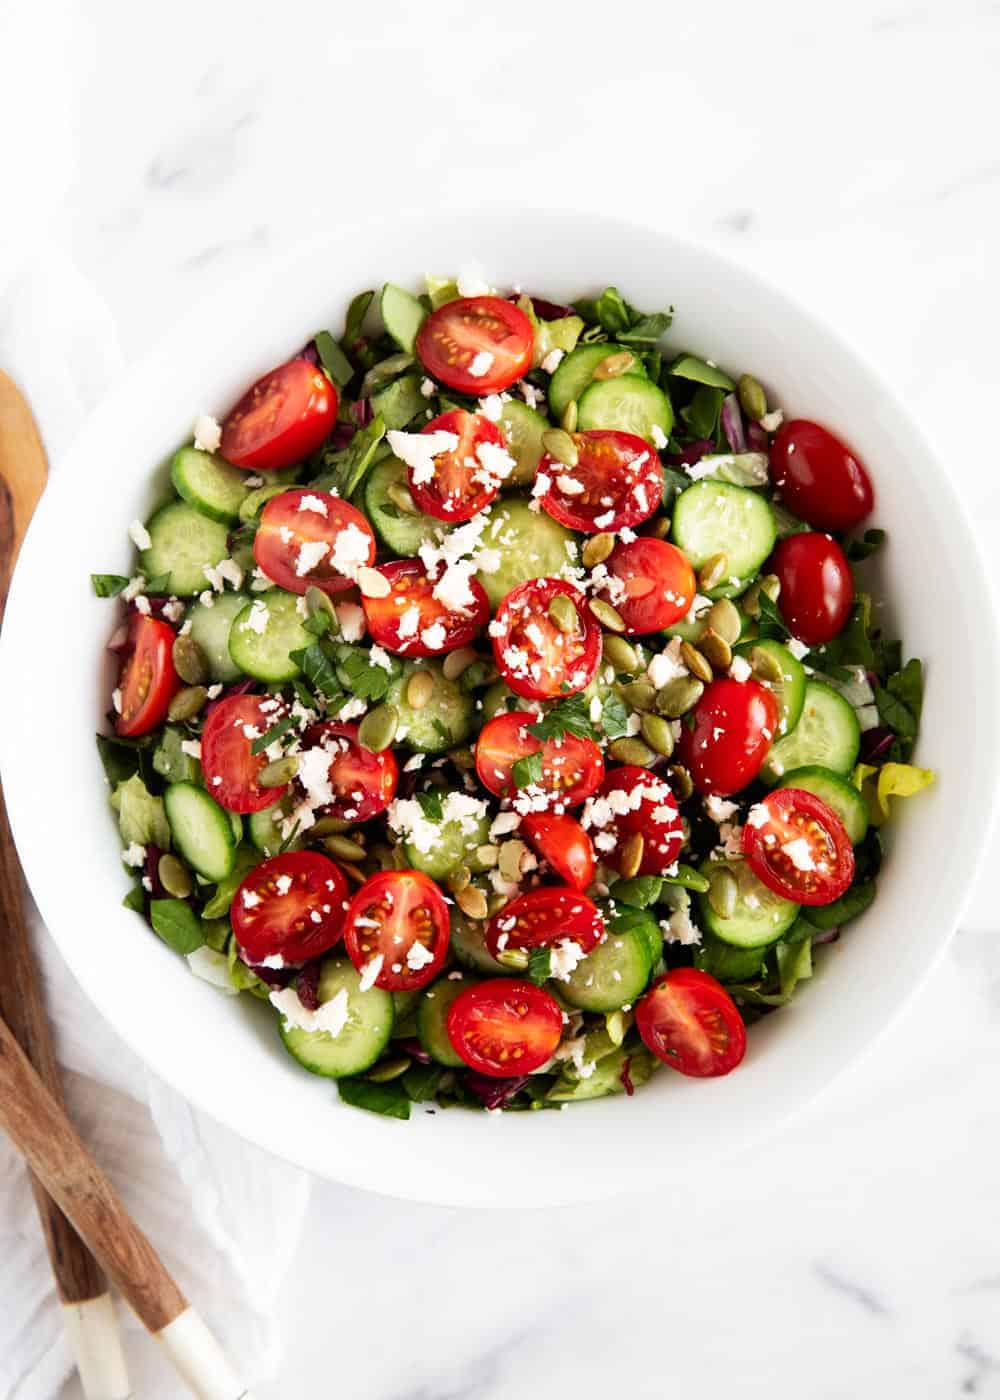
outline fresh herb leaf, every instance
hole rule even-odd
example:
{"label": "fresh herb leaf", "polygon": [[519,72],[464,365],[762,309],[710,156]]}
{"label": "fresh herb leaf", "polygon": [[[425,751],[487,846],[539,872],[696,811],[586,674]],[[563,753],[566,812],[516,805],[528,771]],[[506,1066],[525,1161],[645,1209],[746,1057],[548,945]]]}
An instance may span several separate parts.
{"label": "fresh herb leaf", "polygon": [[377,450],[386,432],[386,423],[380,415],[376,415],[371,423],[357,431],[346,448],[324,452],[322,460],[324,487],[347,499],[351,497],[374,462]]}
{"label": "fresh herb leaf", "polygon": [[263,752],[292,728],[297,722],[294,716],[289,715],[278,722],[258,738],[251,743],[251,755],[257,755]]}
{"label": "fresh herb leaf", "polygon": [[766,627],[761,627],[761,636],[785,638],[792,636],[785,622],[776,603],[761,589],[759,596],[760,620]]}
{"label": "fresh herb leaf", "polygon": [[663,467],[663,490],[662,507],[665,512],[669,512],[677,498],[680,494],[691,486],[691,480],[684,472],[668,467]]}
{"label": "fresh herb leaf", "polygon": [[204,943],[201,921],[188,903],[178,899],[153,899],[150,904],[150,915],[153,929],[163,941],[176,952],[185,955],[193,952]]}
{"label": "fresh herb leaf", "polygon": [[306,709],[312,709],[316,702],[315,697],[307,685],[299,677],[292,680],[292,685],[299,703]]}
{"label": "fresh herb leaf", "polygon": [[668,875],[663,877],[663,884],[679,886],[700,893],[707,893],[710,883],[709,878],[689,865],[682,863],[678,863],[675,875]]}
{"label": "fresh herb leaf", "polygon": [[227,916],[234,896],[248,871],[261,861],[259,853],[244,846],[238,846],[236,854],[236,861],[233,871],[222,881],[218,883],[214,893],[202,908],[202,918],[212,920]]}
{"label": "fresh herb leaf", "polygon": [[853,539],[848,542],[846,549],[847,559],[856,562],[866,559],[879,550],[884,544],[888,536],[884,529],[867,529],[861,539]]}
{"label": "fresh herb leaf", "polygon": [[309,614],[304,618],[302,624],[306,631],[316,637],[321,639],[331,631],[332,619],[326,611],[318,611]]}
{"label": "fresh herb leaf", "polygon": [[[621,343],[631,347],[656,345],[672,323],[672,314],[660,312],[638,317],[626,330],[619,333],[618,338]],[[659,372],[657,368],[657,375],[652,377],[654,384]]]}
{"label": "fresh herb leaf", "polygon": [[420,390],[421,376],[407,374],[386,386],[372,396],[372,406],[376,413],[384,422],[386,431],[406,428],[417,415],[427,411],[427,401]]}
{"label": "fresh herb leaf", "polygon": [[290,658],[301,670],[306,680],[312,688],[328,698],[336,697],[341,691],[341,686],[333,663],[319,642],[315,642],[306,648],[293,651],[289,653]]}
{"label": "fresh herb leaf", "polygon": [[[596,299],[585,298],[575,303],[575,309],[591,326],[595,323],[612,338],[634,346],[655,345],[672,321],[672,315],[667,312],[645,315],[626,301],[614,286],[606,288]],[[593,343],[596,338],[587,331],[581,338],[586,343]]]}
{"label": "fresh herb leaf", "polygon": [[96,740],[98,751],[109,784],[113,790],[140,771],[140,751],[137,745],[125,743],[114,738],[98,734]]}
{"label": "fresh herb leaf", "polygon": [[375,294],[373,290],[366,290],[355,295],[349,304],[343,338],[348,348],[352,348],[361,333],[364,321]]}
{"label": "fresh herb leaf", "polygon": [[446,744],[451,745],[453,741],[453,737],[450,728],[446,725],[437,717],[432,717],[432,725],[435,731]]}
{"label": "fresh herb leaf", "polygon": [[162,798],[151,793],[138,773],[117,785],[111,797],[111,805],[117,814],[121,839],[125,846],[135,843],[145,846],[152,844],[163,850],[170,849],[171,835]]}
{"label": "fresh herb leaf", "polygon": [[781,996],[789,999],[794,992],[798,982],[811,977],[813,972],[812,961],[812,946],[810,940],[806,939],[796,943],[778,942],[776,956]]}
{"label": "fresh herb leaf", "polygon": [[871,668],[883,682],[892,674],[902,668],[902,646],[900,640],[888,640],[876,637],[872,642],[873,662]]}
{"label": "fresh herb leaf", "polygon": [[129,579],[124,576],[109,574],[91,574],[91,582],[94,594],[98,597],[105,598],[116,596],[128,586]]}
{"label": "fresh herb leaf", "polygon": [[574,695],[557,703],[535,723],[529,726],[527,732],[536,738],[541,740],[562,738],[567,733],[582,738],[595,738],[594,731],[589,718],[589,704],[579,695]]}
{"label": "fresh herb leaf", "polygon": [[701,970],[709,973],[724,984],[742,984],[753,981],[762,973],[766,948],[755,948],[745,949],[725,944],[706,931],[694,954],[694,965]]}
{"label": "fresh herb leaf", "polygon": [[439,822],[443,821],[442,795],[438,790],[432,789],[418,792],[415,795],[425,817],[430,821]]}
{"label": "fresh herb leaf", "polygon": [[443,1066],[435,1064],[425,1064],[414,1063],[401,1077],[399,1081],[411,1101],[417,1103],[422,1103],[434,1099],[445,1071]]}
{"label": "fresh herb leaf", "polygon": [[[162,595],[168,593],[171,579],[171,574],[167,572],[148,579],[145,584],[145,593],[151,595]],[[254,526],[252,534],[256,534],[256,526]]]}
{"label": "fresh herb leaf", "polygon": [[667,368],[667,375],[731,393],[736,387],[732,379],[716,366],[709,365],[706,361],[692,354],[681,354]]}
{"label": "fresh herb leaf", "polygon": [[612,693],[607,696],[603,703],[600,722],[607,739],[612,740],[625,736],[628,732],[628,712],[624,703],[617,694]]}
{"label": "fresh herb leaf", "polygon": [[334,384],[342,388],[353,378],[354,370],[344,351],[329,332],[324,330],[315,335],[314,343],[323,367]]}
{"label": "fresh herb leaf", "polygon": [[629,879],[620,880],[612,887],[611,896],[616,902],[620,901],[635,908],[644,909],[655,903],[660,896],[663,882],[661,878],[650,876],[640,876]]}
{"label": "fresh herb leaf", "polygon": [[723,390],[702,386],[696,390],[690,402],[680,410],[680,416],[689,429],[694,438],[715,439],[718,433],[722,405],[725,396]]}
{"label": "fresh herb leaf", "polygon": [[137,882],[121,902],[123,907],[137,913],[144,914],[145,910],[146,894],[141,882]]}
{"label": "fresh herb leaf", "polygon": [[385,697],[392,682],[394,673],[371,663],[367,649],[349,644],[339,644],[336,649],[336,673],[348,690],[358,698],[379,702]]}
{"label": "fresh herb leaf", "polygon": [[301,827],[301,823],[297,820],[293,825],[288,834],[283,840],[279,847],[278,854],[283,854],[290,850],[292,846],[299,834]]}
{"label": "fresh herb leaf", "polygon": [[868,636],[864,602],[858,602],[852,609],[848,622],[842,632],[828,643],[823,650],[823,670],[834,675],[833,667],[862,667],[867,670],[873,668],[874,652]]}
{"label": "fresh herb leaf", "polygon": [[540,986],[551,977],[551,949],[547,947],[536,947],[530,950],[526,973],[529,980],[533,982],[536,986]]}
{"label": "fresh herb leaf", "polygon": [[406,1120],[410,1117],[411,1101],[404,1086],[397,1080],[379,1084],[359,1077],[347,1077],[337,1080],[340,1099],[346,1104],[385,1116]]}
{"label": "fresh herb leaf", "polygon": [[517,788],[522,789],[541,782],[543,767],[542,751],[538,750],[519,759],[513,764],[511,772],[513,782]]}
{"label": "fresh herb leaf", "polygon": [[923,688],[922,664],[918,658],[912,658],[904,667],[888,677],[884,687],[880,684],[875,685],[875,698],[881,720],[911,748],[917,734],[922,706]]}

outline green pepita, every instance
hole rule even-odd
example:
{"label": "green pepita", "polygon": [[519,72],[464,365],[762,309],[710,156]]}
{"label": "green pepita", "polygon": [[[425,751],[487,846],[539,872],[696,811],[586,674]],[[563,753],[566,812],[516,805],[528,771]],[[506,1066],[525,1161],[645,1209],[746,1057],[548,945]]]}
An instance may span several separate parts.
{"label": "green pepita", "polygon": [[650,765],[655,757],[654,751],[641,739],[635,736],[628,736],[617,739],[610,744],[608,751],[611,757],[621,763],[646,767]]}
{"label": "green pepita", "polygon": [[529,961],[529,956],[526,950],[514,948],[506,948],[497,953],[496,960],[503,966],[514,971],[523,971],[527,969]]}
{"label": "green pepita", "polygon": [[707,627],[699,639],[697,645],[697,649],[705,658],[716,672],[722,673],[728,669],[732,661],[732,649],[728,642],[711,627]]}
{"label": "green pepita", "polygon": [[411,1067],[411,1059],[403,1055],[382,1061],[369,1071],[366,1076],[369,1082],[384,1083],[397,1079]]}
{"label": "green pepita", "polygon": [[671,719],[679,718],[690,711],[704,693],[704,684],[694,676],[679,676],[666,683],[656,694],[656,707],[659,713]]}
{"label": "green pepita", "polygon": [[728,556],[724,553],[717,553],[706,560],[698,572],[698,585],[700,590],[707,592],[721,584],[728,574],[729,568]]}
{"label": "green pepita", "polygon": [[205,657],[197,643],[189,636],[178,636],[173,643],[172,658],[175,669],[178,675],[187,685],[196,686],[202,685],[210,678]]}
{"label": "green pepita", "polygon": [[483,919],[487,917],[489,911],[486,896],[482,890],[471,885],[456,894],[456,902],[463,913],[468,917],[474,919]]}
{"label": "green pepita", "polygon": [[390,746],[395,738],[399,721],[399,711],[394,705],[384,704],[368,712],[360,722],[357,737],[362,747],[373,753],[381,752]]}
{"label": "green pepita", "polygon": [[741,634],[741,622],[739,610],[729,598],[723,598],[714,603],[707,616],[707,626],[726,641],[731,646],[737,642]]}
{"label": "green pepita", "polygon": [[713,678],[712,668],[707,659],[690,642],[682,641],[680,649],[681,658],[691,675],[706,684],[710,682]]}
{"label": "green pepita", "polygon": [[413,710],[421,710],[427,705],[433,696],[434,688],[434,681],[432,673],[426,670],[421,670],[414,673],[407,684],[406,693],[406,703]]}
{"label": "green pepita", "polygon": [[593,615],[603,628],[613,633],[623,633],[625,629],[625,622],[618,610],[605,600],[601,598],[592,598],[590,602],[590,608]]}
{"label": "green pepita", "polygon": [[644,740],[656,753],[668,757],[672,755],[675,743],[670,722],[658,715],[652,714],[643,714],[641,721],[641,733]]}
{"label": "green pepita", "polygon": [[542,433],[542,444],[546,452],[557,461],[570,468],[577,466],[579,459],[579,454],[577,446],[570,433],[562,429],[549,429]]}
{"label": "green pepita", "polygon": [[318,819],[309,830],[309,837],[321,838],[331,835],[344,833],[350,829],[352,824],[344,819],[327,816]]}
{"label": "green pepita", "polygon": [[457,894],[466,889],[471,883],[472,875],[467,865],[459,865],[448,877],[446,881],[447,887],[452,893]]}
{"label": "green pepita", "polygon": [[334,604],[329,596],[323,590],[311,585],[305,592],[305,603],[308,614],[313,617],[323,617],[327,619],[330,632],[334,634],[339,634],[339,621]]}
{"label": "green pepita", "polygon": [[645,681],[636,681],[621,687],[621,696],[631,709],[643,712],[652,710],[655,700],[656,691],[653,685]]}
{"label": "green pepita", "polygon": [[750,663],[754,677],[761,682],[775,684],[783,680],[783,671],[777,658],[769,651],[762,647],[753,647],[750,656]]}
{"label": "green pepita", "polygon": [[501,876],[507,881],[516,882],[520,879],[523,861],[529,850],[523,841],[515,839],[504,842],[499,849],[498,865]]}
{"label": "green pepita", "polygon": [[638,873],[642,864],[645,843],[642,833],[635,832],[628,836],[622,846],[620,856],[620,872],[623,878],[628,879],[634,878]]}
{"label": "green pepita", "polygon": [[585,567],[591,568],[605,561],[614,549],[615,543],[615,536],[608,532],[602,532],[589,537],[583,546],[582,553],[582,561]]}
{"label": "green pepita", "polygon": [[622,351],[611,355],[598,363],[593,372],[593,379],[601,381],[616,378],[623,375],[633,368],[635,361],[635,356],[629,351]]}
{"label": "green pepita", "polygon": [[419,513],[418,509],[408,488],[401,482],[393,482],[387,489],[387,494],[391,502],[401,511],[405,514],[415,515]]}
{"label": "green pepita", "polygon": [[748,374],[742,374],[738,382],[738,395],[741,408],[748,418],[754,421],[761,419],[767,413],[767,400],[765,392],[761,384],[752,376]]}
{"label": "green pepita", "polygon": [[560,420],[560,424],[563,430],[568,433],[572,433],[576,430],[578,419],[578,402],[574,399],[569,402],[564,410]]}
{"label": "green pepita", "polygon": [[732,917],[736,907],[738,892],[738,887],[736,878],[728,867],[720,866],[717,870],[713,871],[709,878],[708,901],[712,909],[719,918],[728,919]]}
{"label": "green pepita", "polygon": [[200,713],[207,701],[207,689],[202,685],[190,685],[178,691],[171,701],[168,709],[167,716],[170,721],[180,722],[190,720]]}
{"label": "green pepita", "polygon": [[628,673],[633,673],[639,668],[639,657],[633,646],[622,637],[606,633],[603,637],[603,658],[618,671]]}
{"label": "green pepita", "polygon": [[775,575],[764,575],[750,586],[744,594],[741,600],[741,605],[745,613],[752,618],[758,618],[760,614],[760,596],[763,591],[773,602],[777,602],[780,592],[780,581]]}
{"label": "green pepita", "polygon": [[477,652],[472,647],[461,647],[447,654],[442,667],[445,678],[449,680],[457,680],[477,659]]}
{"label": "green pepita", "polygon": [[365,846],[359,840],[343,835],[334,834],[324,839],[323,844],[326,850],[333,856],[340,860],[356,862],[364,859],[367,853]]}
{"label": "green pepita", "polygon": [[287,755],[268,764],[262,768],[257,776],[257,781],[260,787],[280,787],[286,785],[296,776],[299,766],[299,758],[295,755]]}
{"label": "green pepita", "polygon": [[668,516],[660,516],[654,522],[651,533],[655,537],[661,539],[668,539],[671,532],[672,524],[672,519]]}
{"label": "green pepita", "polygon": [[187,899],[193,891],[193,881],[190,872],[176,857],[169,853],[164,853],[159,859],[157,870],[159,881],[170,896],[179,899]]}
{"label": "green pepita", "polygon": [[684,802],[693,795],[694,785],[690,773],[683,765],[675,764],[670,767],[669,771],[675,796],[679,802]]}
{"label": "green pepita", "polygon": [[569,595],[562,593],[556,593],[552,598],[548,607],[548,615],[560,632],[569,635],[579,631],[579,618],[576,607]]}
{"label": "green pepita", "polygon": [[486,844],[476,848],[474,853],[477,863],[484,868],[494,868],[498,864],[499,856],[499,847],[492,845]]}

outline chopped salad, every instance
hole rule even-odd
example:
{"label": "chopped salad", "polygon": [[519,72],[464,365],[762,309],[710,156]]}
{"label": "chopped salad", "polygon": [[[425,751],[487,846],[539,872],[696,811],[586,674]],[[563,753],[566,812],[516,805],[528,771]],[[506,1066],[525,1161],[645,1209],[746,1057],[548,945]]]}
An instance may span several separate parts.
{"label": "chopped salad", "polygon": [[669,344],[670,312],[640,313],[613,287],[565,306],[463,276],[414,293],[392,284],[354,297],[339,337],[323,330],[220,417],[200,414],[156,511],[129,529],[139,556],[132,576],[93,575],[95,593],[127,604],[110,644],[120,670],[100,748],[133,887],[124,902],[213,986],[268,1002],[285,1048],[308,1071],[335,1079],[344,1102],[401,1118],[416,1104],[528,1111],[634,1091],[662,1067],[696,1078],[730,1073],[745,1056],[747,1026],[786,1003],[813,971],[815,956],[873,902],[891,800],[925,788],[933,774],[911,764],[921,711],[922,665],[883,633],[862,562],[886,542],[867,522],[875,501],[867,466],[825,425],[784,417],[759,381]]}

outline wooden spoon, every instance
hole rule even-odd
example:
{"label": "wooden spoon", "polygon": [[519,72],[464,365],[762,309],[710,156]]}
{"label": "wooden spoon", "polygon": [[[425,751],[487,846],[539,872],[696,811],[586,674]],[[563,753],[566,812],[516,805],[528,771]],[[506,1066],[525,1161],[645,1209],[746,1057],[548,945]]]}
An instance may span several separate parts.
{"label": "wooden spoon", "polygon": [[[0,1124],[24,1156],[33,1175],[34,1192],[87,1400],[126,1400],[131,1395],[111,1300],[101,1265],[154,1337],[160,1341],[192,1393],[204,1400],[249,1400],[249,1393],[236,1376],[210,1332],[192,1308],[72,1128],[62,1102],[58,1071],[23,905],[23,877],[13,843],[0,788],[0,1037]],[[27,403],[11,379],[0,370],[0,618],[17,551],[47,478],[46,456]]]}

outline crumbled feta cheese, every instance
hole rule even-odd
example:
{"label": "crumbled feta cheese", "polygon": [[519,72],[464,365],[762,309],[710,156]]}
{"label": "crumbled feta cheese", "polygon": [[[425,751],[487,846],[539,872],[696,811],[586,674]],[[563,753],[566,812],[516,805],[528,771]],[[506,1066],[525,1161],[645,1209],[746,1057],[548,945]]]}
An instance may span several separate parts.
{"label": "crumbled feta cheese", "polygon": [[115,688],[112,692],[111,698],[113,707],[116,713],[122,714],[122,694],[120,688]]}
{"label": "crumbled feta cheese", "polygon": [[367,991],[374,987],[384,965],[384,955],[379,953],[366,963],[362,969],[359,984],[360,991]]}
{"label": "crumbled feta cheese", "polygon": [[150,616],[151,607],[148,598],[142,594],[138,594],[134,600],[134,605],[136,609],[141,615]]}
{"label": "crumbled feta cheese", "polygon": [[435,382],[430,378],[425,376],[421,381],[420,390],[423,397],[428,398],[433,397],[437,390]]}
{"label": "crumbled feta cheese", "polygon": [[615,511],[612,509],[594,518],[594,524],[600,529],[605,529],[612,525],[615,517]]}
{"label": "crumbled feta cheese", "polygon": [[348,722],[365,714],[368,708],[367,701],[358,697],[352,697],[337,711],[338,719],[342,722]]}
{"label": "crumbled feta cheese", "polygon": [[444,646],[447,639],[447,632],[443,623],[439,621],[423,629],[420,635],[422,644],[431,651],[440,651]]}
{"label": "crumbled feta cheese", "polygon": [[551,975],[558,980],[568,981],[571,974],[583,958],[584,954],[581,944],[569,939],[563,939],[550,949],[550,963]]}
{"label": "crumbled feta cheese", "polygon": [[200,740],[194,739],[185,739],[181,741],[181,752],[192,758],[201,760],[201,745]]}
{"label": "crumbled feta cheese", "polygon": [[253,604],[247,617],[242,625],[242,630],[250,630],[259,635],[263,634],[267,627],[270,615],[267,605],[260,599],[256,599]]}
{"label": "crumbled feta cheese", "polygon": [[659,451],[665,449],[668,443],[668,439],[658,424],[653,424],[651,428],[651,435],[655,448]]}
{"label": "crumbled feta cheese", "polygon": [[413,604],[400,615],[397,626],[397,635],[400,641],[416,636],[418,631],[421,619],[420,609]]}
{"label": "crumbled feta cheese", "polygon": [[793,637],[787,640],[786,645],[788,649],[797,660],[801,661],[808,653],[810,648],[798,639]]}
{"label": "crumbled feta cheese", "polygon": [[418,771],[422,766],[425,760],[426,755],[422,753],[415,753],[403,764],[403,772],[409,772]]}
{"label": "crumbled feta cheese", "polygon": [[161,610],[164,617],[171,623],[178,623],[184,614],[185,606],[183,602],[175,597],[171,597],[166,604],[163,605]]}
{"label": "crumbled feta cheese", "polygon": [[697,926],[692,922],[689,908],[673,911],[668,920],[660,920],[660,927],[666,942],[690,946],[701,942],[701,933]]}
{"label": "crumbled feta cheese", "polygon": [[[325,541],[304,541],[299,547],[295,564],[295,573],[297,577],[305,577],[325,559],[330,551],[329,543]],[[365,558],[367,558],[367,542]]]}
{"label": "crumbled feta cheese", "polygon": [[459,270],[456,281],[456,285],[459,295],[464,298],[486,296],[492,294],[492,289],[485,279],[480,265],[471,262],[466,264]]}
{"label": "crumbled feta cheese", "polygon": [[190,970],[196,976],[227,995],[234,996],[239,995],[238,989],[233,985],[229,970],[227,956],[205,945],[198,948],[185,957]]}
{"label": "crumbled feta cheese", "polygon": [[216,699],[221,694],[223,687],[221,683],[215,683],[208,687],[207,693],[208,699]]}
{"label": "crumbled feta cheese", "polygon": [[767,809],[763,803],[758,803],[751,807],[747,816],[747,824],[755,829],[761,829],[767,824],[769,820],[769,815]]}
{"label": "crumbled feta cheese", "polygon": [[405,961],[408,967],[414,971],[418,971],[434,962],[434,954],[423,944],[415,941],[408,950]]}
{"label": "crumbled feta cheese", "polygon": [[663,652],[652,656],[648,665],[647,672],[650,683],[658,689],[675,679],[688,674],[688,669],[681,658],[682,639],[674,637]]}
{"label": "crumbled feta cheese", "polygon": [[387,441],[394,454],[411,469],[413,483],[417,485],[426,484],[433,480],[435,472],[434,459],[443,453],[455,451],[460,441],[456,433],[439,430],[428,433],[409,433],[398,430],[390,430],[387,434]]}
{"label": "crumbled feta cheese", "polygon": [[348,603],[336,604],[336,612],[343,639],[348,642],[358,642],[364,637],[366,623],[363,609],[356,604]]}
{"label": "crumbled feta cheese", "polygon": [[781,844],[781,850],[789,858],[796,869],[802,872],[810,872],[816,869],[810,850],[809,844],[805,837],[800,837]]}
{"label": "crumbled feta cheese", "polygon": [[142,845],[136,842],[131,842],[122,854],[122,859],[126,865],[134,868],[138,868],[144,865],[146,856],[146,848]]}
{"label": "crumbled feta cheese", "polygon": [[495,423],[499,422],[502,416],[504,398],[499,394],[491,394],[479,400],[478,408],[484,417]]}
{"label": "crumbled feta cheese", "polygon": [[206,414],[199,414],[196,419],[193,428],[194,445],[196,449],[211,453],[217,452],[220,446],[222,432],[220,424],[213,416]]}
{"label": "crumbled feta cheese", "polygon": [[307,511],[319,514],[324,517],[328,517],[328,508],[324,500],[319,496],[312,494],[305,494],[300,499],[298,506],[298,511],[303,512]]}
{"label": "crumbled feta cheese", "polygon": [[746,658],[738,656],[734,656],[732,663],[729,669],[729,674],[731,678],[741,683],[749,680],[752,674],[752,669]]}
{"label": "crumbled feta cheese", "polygon": [[468,373],[475,378],[480,378],[486,375],[495,362],[495,356],[490,352],[484,350],[477,353],[468,366]]}
{"label": "crumbled feta cheese", "polygon": [[541,362],[540,368],[547,373],[553,374],[564,357],[565,353],[561,348],[553,348],[544,358]]}
{"label": "crumbled feta cheese", "polygon": [[725,799],[714,794],[704,797],[703,806],[708,816],[717,824],[730,820],[739,809],[737,803]]}
{"label": "crumbled feta cheese", "polygon": [[784,420],[784,415],[782,409],[777,409],[765,414],[759,420],[759,424],[766,432],[771,433],[776,432]]}
{"label": "crumbled feta cheese", "polygon": [[294,988],[287,988],[279,991],[271,991],[269,1001],[283,1016],[286,1029],[298,1029],[309,1032],[324,1032],[335,1038],[342,1032],[349,1019],[348,993],[346,988],[341,988],[331,1000],[315,1011],[306,1010]]}
{"label": "crumbled feta cheese", "polygon": [[151,538],[148,531],[141,521],[137,519],[132,521],[128,528],[128,532],[131,539],[136,548],[141,551],[148,550],[151,546]]}

